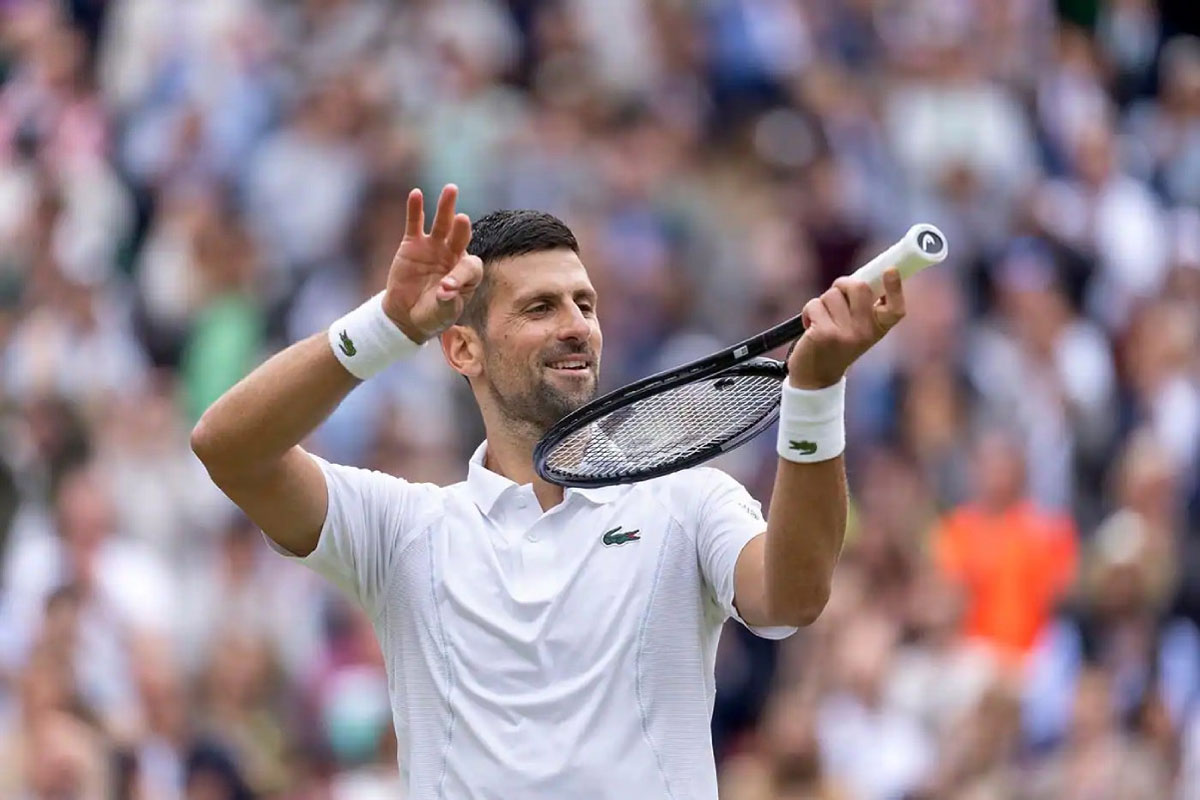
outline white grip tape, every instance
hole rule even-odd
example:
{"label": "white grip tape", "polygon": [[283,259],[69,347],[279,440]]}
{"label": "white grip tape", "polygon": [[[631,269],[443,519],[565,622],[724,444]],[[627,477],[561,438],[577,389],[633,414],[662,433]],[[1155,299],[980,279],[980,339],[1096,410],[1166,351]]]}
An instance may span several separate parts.
{"label": "white grip tape", "polygon": [[778,433],[777,450],[781,458],[800,463],[810,463],[828,460],[840,455],[845,449],[844,409],[846,380],[844,376],[837,384],[823,389],[809,390],[793,387],[788,380],[783,381]]}
{"label": "white grip tape", "polygon": [[936,226],[925,223],[915,225],[896,243],[854,272],[851,277],[862,280],[870,285],[876,296],[883,295],[882,276],[885,271],[894,266],[898,268],[902,279],[906,279],[922,269],[945,260],[948,250],[946,237]]}
{"label": "white grip tape", "polygon": [[[846,380],[844,376],[836,385],[818,390],[805,390],[793,387],[788,380],[783,381],[777,447],[780,458],[801,463],[819,462],[837,457],[845,450],[844,405]],[[883,294],[882,276],[886,270],[896,266],[903,280],[927,267],[944,261],[948,254],[948,245],[945,235],[933,224],[921,223],[912,226],[901,239],[854,272],[851,277],[867,282],[877,297]]]}
{"label": "white grip tape", "polygon": [[382,307],[383,292],[380,292],[332,324],[328,331],[329,342],[336,358],[353,375],[361,380],[368,379],[395,361],[416,352],[421,346],[414,342],[387,316]]}

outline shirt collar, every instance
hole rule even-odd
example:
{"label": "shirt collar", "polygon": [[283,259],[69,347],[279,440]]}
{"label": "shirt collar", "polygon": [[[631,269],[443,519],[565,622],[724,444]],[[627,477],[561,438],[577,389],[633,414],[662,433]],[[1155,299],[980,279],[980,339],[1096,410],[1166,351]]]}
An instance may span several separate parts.
{"label": "shirt collar", "polygon": [[495,504],[503,493],[517,486],[514,482],[484,466],[487,445],[486,440],[476,448],[470,459],[468,466],[467,487],[476,504],[485,515],[490,514]]}
{"label": "shirt collar", "polygon": [[[468,491],[476,504],[484,514],[490,514],[496,503],[505,492],[518,487],[515,482],[487,468],[485,462],[487,444],[486,440],[478,446],[469,460],[467,482]],[[566,488],[563,500],[576,493],[594,504],[603,504],[609,502],[622,494],[628,487],[623,484],[596,488]]]}

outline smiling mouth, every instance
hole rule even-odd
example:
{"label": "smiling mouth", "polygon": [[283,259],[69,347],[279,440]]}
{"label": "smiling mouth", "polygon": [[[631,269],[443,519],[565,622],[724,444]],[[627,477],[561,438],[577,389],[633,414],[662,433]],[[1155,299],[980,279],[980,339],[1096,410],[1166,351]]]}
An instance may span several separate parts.
{"label": "smiling mouth", "polygon": [[588,358],[576,357],[563,359],[547,363],[546,367],[554,371],[561,372],[567,372],[584,373],[589,371],[591,367],[591,362]]}

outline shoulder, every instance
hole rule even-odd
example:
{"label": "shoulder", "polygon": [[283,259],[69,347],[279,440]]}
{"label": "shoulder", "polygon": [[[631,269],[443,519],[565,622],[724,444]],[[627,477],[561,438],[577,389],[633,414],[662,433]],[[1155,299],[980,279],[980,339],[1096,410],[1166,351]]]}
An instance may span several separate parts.
{"label": "shoulder", "polygon": [[984,515],[980,509],[972,505],[963,505],[953,509],[943,517],[941,526],[943,530],[950,531],[976,527],[984,523]]}
{"label": "shoulder", "polygon": [[434,484],[414,482],[393,474],[379,470],[331,462],[317,455],[311,455],[329,481],[343,484],[347,487],[367,491],[391,492],[405,494],[429,494],[444,493],[453,487],[442,487]]}
{"label": "shoulder", "polygon": [[314,456],[324,475],[331,500],[357,506],[366,511],[383,509],[392,514],[403,515],[410,526],[425,517],[436,517],[444,508],[447,501],[461,484],[445,487],[430,483],[416,482],[382,471],[330,462]]}
{"label": "shoulder", "polygon": [[717,468],[709,467],[694,467],[641,483],[639,489],[667,507],[674,517],[681,520],[694,520],[711,505],[726,502],[749,502],[758,507],[743,485],[727,473]]}

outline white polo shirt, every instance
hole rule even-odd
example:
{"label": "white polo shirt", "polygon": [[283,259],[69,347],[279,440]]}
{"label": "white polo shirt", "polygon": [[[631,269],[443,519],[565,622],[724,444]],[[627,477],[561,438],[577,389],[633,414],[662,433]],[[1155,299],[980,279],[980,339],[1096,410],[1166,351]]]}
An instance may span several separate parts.
{"label": "white polo shirt", "polygon": [[[744,545],[766,528],[758,504],[735,480],[715,469],[698,468],[633,485],[566,491],[563,503],[543,513],[529,485],[520,486],[482,466],[486,443],[474,453],[466,481],[447,487],[407,482],[395,476],[318,461],[328,481],[329,508],[316,550],[300,560],[353,595],[371,617],[385,657],[401,768],[411,800],[631,800],[717,800],[717,783],[710,735],[716,647],[722,623],[736,613],[733,605],[735,560]],[[794,628],[756,630],[768,638],[785,638]]]}

